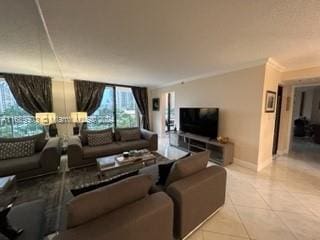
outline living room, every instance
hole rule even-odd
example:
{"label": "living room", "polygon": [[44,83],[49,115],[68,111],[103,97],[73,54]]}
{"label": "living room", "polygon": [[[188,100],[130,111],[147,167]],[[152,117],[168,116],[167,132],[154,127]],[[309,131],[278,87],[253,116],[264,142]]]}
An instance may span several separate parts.
{"label": "living room", "polygon": [[[313,120],[310,108],[317,112],[319,105],[316,94],[320,73],[320,33],[318,29],[320,5],[318,1],[201,1],[97,1],[1,0],[0,42],[1,46],[0,85],[0,239],[180,239],[202,240],[279,239],[317,239],[320,232],[317,227],[320,222],[320,164],[318,160],[320,148],[296,148],[296,132],[303,133],[297,143],[318,141],[315,127],[310,134],[304,116]],[[312,95],[315,100],[310,101],[309,88],[314,88]],[[301,118],[297,128],[294,121]]]}

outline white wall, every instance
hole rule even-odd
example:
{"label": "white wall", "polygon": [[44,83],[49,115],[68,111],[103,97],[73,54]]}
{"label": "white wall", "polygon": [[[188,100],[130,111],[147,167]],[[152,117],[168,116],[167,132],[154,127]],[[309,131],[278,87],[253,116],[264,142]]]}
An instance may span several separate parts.
{"label": "white wall", "polygon": [[[261,109],[261,116],[260,127],[259,144],[258,169],[258,171],[270,164],[272,161],[273,156],[272,155],[274,137],[274,133],[275,121],[276,111],[273,112],[265,112],[266,98],[266,92],[269,91],[277,92],[278,88],[278,85],[281,80],[281,73],[277,70],[270,64],[266,64],[265,70],[265,74],[263,90],[262,102]],[[274,109],[276,110],[276,104]]]}
{"label": "white wall", "polygon": [[217,107],[220,109],[219,130],[219,135],[226,136],[235,144],[235,159],[245,162],[247,162],[253,166],[257,166],[258,158],[260,130],[261,112],[265,74],[265,65],[254,67],[207,78],[175,85],[159,89],[152,90],[150,99],[158,96],[161,100],[160,112],[151,112],[152,127],[157,133],[163,133],[164,111],[164,96],[166,92],[175,92],[176,123],[179,123],[179,107]]}
{"label": "white wall", "polygon": [[292,117],[294,105],[293,102],[294,102],[293,97],[293,87],[291,86],[284,86],[283,88],[282,101],[281,111],[280,124],[279,135],[278,152],[279,154],[283,154],[288,153],[289,149],[290,142],[292,129]]}
{"label": "white wall", "polygon": [[[59,117],[69,117],[71,112],[76,112],[76,103],[74,89],[74,85],[72,80],[67,80],[53,79],[52,84],[53,106],[53,110],[57,115]],[[73,126],[73,124],[64,124],[58,123],[57,125],[59,136],[69,136],[73,134],[72,130]]]}

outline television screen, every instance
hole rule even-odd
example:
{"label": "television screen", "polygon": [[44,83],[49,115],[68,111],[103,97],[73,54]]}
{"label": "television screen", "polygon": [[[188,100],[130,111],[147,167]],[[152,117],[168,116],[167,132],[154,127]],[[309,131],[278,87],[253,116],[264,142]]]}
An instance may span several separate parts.
{"label": "television screen", "polygon": [[213,139],[217,138],[218,134],[219,108],[180,108],[180,131],[187,132],[204,136],[209,137]]}

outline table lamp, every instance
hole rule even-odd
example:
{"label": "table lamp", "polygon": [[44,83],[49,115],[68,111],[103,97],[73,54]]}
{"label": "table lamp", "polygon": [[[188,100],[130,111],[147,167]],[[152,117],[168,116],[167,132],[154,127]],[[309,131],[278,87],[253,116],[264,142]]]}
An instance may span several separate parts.
{"label": "table lamp", "polygon": [[46,131],[46,137],[49,138],[49,125],[56,123],[56,113],[50,112],[43,112],[39,113],[36,113],[35,118],[36,118],[36,122],[44,126],[44,127]]}
{"label": "table lamp", "polygon": [[76,125],[73,129],[73,133],[74,135],[78,135],[79,134],[83,123],[87,122],[87,112],[71,112],[71,115],[70,115],[72,122],[76,124]]}

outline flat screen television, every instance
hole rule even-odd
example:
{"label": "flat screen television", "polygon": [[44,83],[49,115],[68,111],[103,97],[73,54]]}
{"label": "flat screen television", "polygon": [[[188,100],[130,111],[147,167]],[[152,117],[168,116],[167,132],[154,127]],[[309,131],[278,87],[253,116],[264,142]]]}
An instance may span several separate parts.
{"label": "flat screen television", "polygon": [[180,108],[180,131],[191,133],[212,138],[213,139],[217,138],[218,134],[219,108]]}

